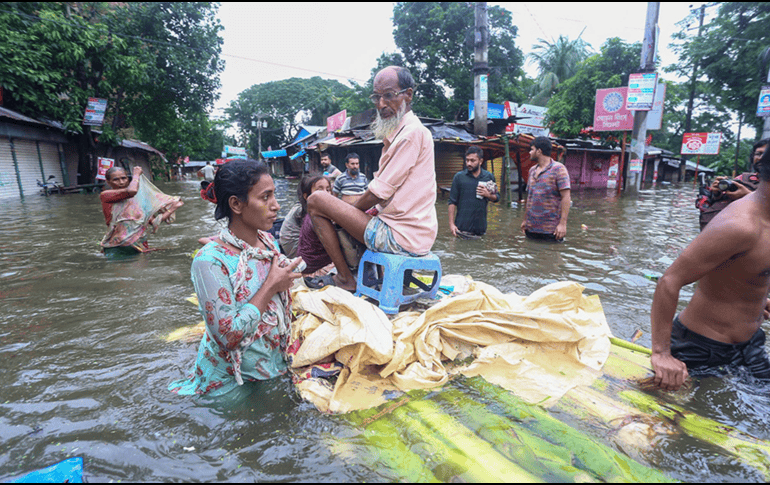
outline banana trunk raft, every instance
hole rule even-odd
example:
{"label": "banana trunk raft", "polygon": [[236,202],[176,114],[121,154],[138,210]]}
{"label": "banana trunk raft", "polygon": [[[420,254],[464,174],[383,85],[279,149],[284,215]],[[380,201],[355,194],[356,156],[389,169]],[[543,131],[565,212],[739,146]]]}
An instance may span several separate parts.
{"label": "banana trunk raft", "polygon": [[[554,283],[526,297],[502,293],[487,284],[450,276],[441,283],[454,291],[421,311],[401,312],[390,320],[374,304],[331,286],[315,292],[300,286],[293,291],[295,316],[288,358],[298,392],[323,412],[335,414],[352,429],[345,438],[323,435],[325,445],[351,465],[378,471],[387,480],[422,482],[440,481],[561,482],[660,482],[704,480],[692,462],[719,460],[739,469],[742,480],[770,481],[770,443],[734,427],[702,416],[687,406],[693,389],[670,393],[651,389],[650,350],[611,336],[597,296],[585,296],[579,283]],[[203,322],[166,335],[168,341],[199,339],[205,328]]]}

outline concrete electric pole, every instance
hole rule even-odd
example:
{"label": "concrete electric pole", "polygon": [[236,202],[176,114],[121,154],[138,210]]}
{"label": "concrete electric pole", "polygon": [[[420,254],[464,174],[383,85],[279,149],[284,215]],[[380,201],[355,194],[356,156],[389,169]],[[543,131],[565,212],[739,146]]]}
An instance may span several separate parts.
{"label": "concrete electric pole", "polygon": [[474,78],[474,134],[482,136],[487,136],[488,74],[488,44],[489,32],[488,25],[487,6],[486,2],[477,2],[475,6],[474,58],[474,66],[473,70]]}
{"label": "concrete electric pole", "polygon": [[[642,72],[655,72],[656,35],[656,31],[658,20],[660,2],[648,2],[647,14],[645,24],[645,31],[640,67]],[[646,126],[648,111],[634,111],[634,122],[632,134],[630,161],[641,160],[643,165],[646,141]],[[631,164],[629,162],[629,173],[626,189],[628,193],[638,193],[640,187],[642,172],[630,172]]]}

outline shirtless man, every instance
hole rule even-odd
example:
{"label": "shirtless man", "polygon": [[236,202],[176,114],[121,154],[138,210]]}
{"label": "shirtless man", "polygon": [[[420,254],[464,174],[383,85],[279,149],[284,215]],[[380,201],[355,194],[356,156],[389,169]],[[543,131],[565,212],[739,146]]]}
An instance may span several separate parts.
{"label": "shirtless man", "polygon": [[[756,191],[732,203],[715,217],[675,261],[659,281],[654,296],[651,313],[652,331],[652,350],[651,363],[655,373],[654,383],[659,387],[668,390],[677,390],[688,376],[688,368],[734,365],[745,366],[753,376],[770,380],[770,361],[765,350],[765,335],[760,326],[763,320],[770,318],[770,301],[767,297],[770,286],[770,171],[770,149],[760,159],[760,182]],[[680,315],[674,317],[681,287],[697,281],[698,285],[690,302]]]}

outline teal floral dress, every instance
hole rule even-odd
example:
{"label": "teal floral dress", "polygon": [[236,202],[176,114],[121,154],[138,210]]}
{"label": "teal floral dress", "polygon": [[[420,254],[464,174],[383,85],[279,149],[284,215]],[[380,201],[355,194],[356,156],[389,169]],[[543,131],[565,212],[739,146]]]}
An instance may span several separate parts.
{"label": "teal floral dress", "polygon": [[243,251],[240,255],[212,240],[199,251],[192,263],[191,277],[199,302],[199,310],[206,323],[205,333],[201,340],[196,361],[187,378],[169,384],[169,390],[180,395],[205,395],[213,397],[226,394],[246,381],[267,380],[287,373],[287,365],[284,359],[289,329],[291,299],[288,291],[273,295],[264,314],[248,302],[259,289],[269,273],[273,255],[280,253],[277,242],[267,232],[260,232],[261,241],[273,252],[250,247],[225,229],[219,237]]}

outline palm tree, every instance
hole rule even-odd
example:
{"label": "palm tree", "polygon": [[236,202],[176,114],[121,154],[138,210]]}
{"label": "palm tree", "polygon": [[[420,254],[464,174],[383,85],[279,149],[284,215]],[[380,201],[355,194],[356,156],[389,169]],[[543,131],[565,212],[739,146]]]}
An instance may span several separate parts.
{"label": "palm tree", "polygon": [[533,51],[527,57],[538,64],[539,73],[536,88],[529,101],[534,104],[544,106],[555,92],[558,85],[573,76],[577,71],[577,66],[591,54],[592,50],[590,46],[578,36],[573,42],[561,35],[554,43],[543,39],[538,39],[538,44],[533,45]]}

